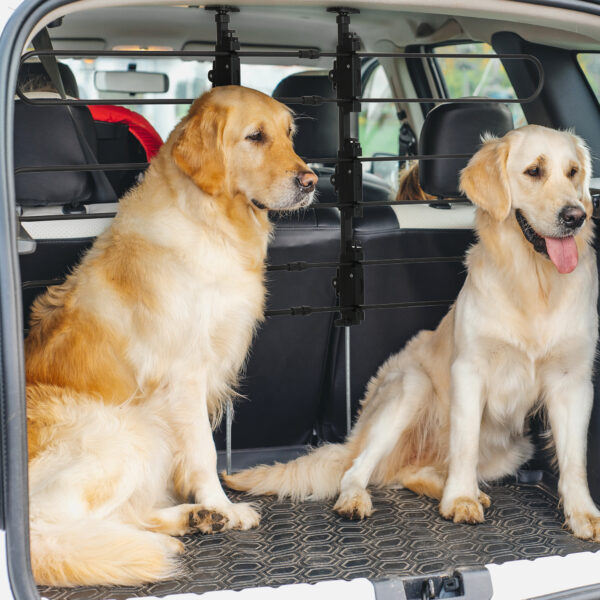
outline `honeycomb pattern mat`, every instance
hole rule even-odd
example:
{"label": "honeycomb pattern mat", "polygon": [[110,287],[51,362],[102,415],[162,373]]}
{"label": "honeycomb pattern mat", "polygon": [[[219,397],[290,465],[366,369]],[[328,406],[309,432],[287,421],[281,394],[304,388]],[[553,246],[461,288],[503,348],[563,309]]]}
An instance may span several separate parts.
{"label": "honeycomb pattern mat", "polygon": [[[600,545],[576,539],[565,530],[555,494],[543,484],[504,483],[487,488],[493,506],[486,511],[486,522],[476,526],[446,522],[437,511],[437,502],[416,495],[406,490],[372,490],[376,513],[364,522],[351,522],[338,517],[332,510],[333,503],[295,503],[268,498],[256,499],[262,518],[259,528],[245,532],[231,531],[210,536],[196,535],[182,538],[186,545],[184,559],[185,575],[178,580],[137,587],[83,587],[71,589],[39,587],[41,596],[53,600],[121,600],[138,596],[164,596],[177,593],[201,593],[214,590],[264,586],[277,586],[292,583],[363,577],[373,580],[396,576],[432,574],[454,566],[476,565],[600,550]],[[244,496],[236,494],[231,497],[238,501]]]}

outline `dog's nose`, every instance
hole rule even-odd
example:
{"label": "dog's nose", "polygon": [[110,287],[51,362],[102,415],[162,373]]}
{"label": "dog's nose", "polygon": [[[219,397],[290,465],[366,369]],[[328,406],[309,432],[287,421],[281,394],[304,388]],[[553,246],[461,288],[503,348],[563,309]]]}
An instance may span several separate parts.
{"label": "dog's nose", "polygon": [[569,229],[576,229],[580,227],[583,223],[586,216],[585,212],[581,208],[573,206],[567,206],[562,209],[559,214],[559,220],[563,226]]}
{"label": "dog's nose", "polygon": [[296,180],[301,189],[303,193],[308,193],[312,192],[315,188],[318,178],[314,172],[310,171],[303,171],[297,174]]}

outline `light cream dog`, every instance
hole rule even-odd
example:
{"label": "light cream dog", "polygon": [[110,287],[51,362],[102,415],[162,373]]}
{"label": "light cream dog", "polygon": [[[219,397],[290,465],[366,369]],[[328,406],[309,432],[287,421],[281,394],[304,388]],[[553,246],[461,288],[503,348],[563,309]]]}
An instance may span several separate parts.
{"label": "light cream dog", "polygon": [[262,494],[321,499],[340,493],[334,510],[349,518],[364,518],[373,512],[367,485],[399,485],[440,500],[440,514],[457,522],[481,522],[491,499],[480,491],[479,484],[513,473],[533,454],[526,423],[527,416],[543,406],[550,422],[560,472],[559,489],[568,526],[578,537],[600,541],[600,513],[591,499],[586,478],[586,437],[593,396],[591,377],[598,330],[596,307],[597,272],[592,240],[589,154],[582,140],[574,135],[538,126],[526,126],[498,139],[488,137],[461,174],[461,188],[477,206],[476,226],[478,241],[467,254],[468,276],[456,302],[435,331],[422,331],[400,353],[391,357],[369,383],[359,418],[345,444],[326,445],[286,465],[262,466],[225,478],[231,488]]}
{"label": "light cream dog", "polygon": [[181,542],[171,537],[199,531],[207,533],[231,528],[246,529],[257,525],[260,517],[248,503],[231,504],[219,484],[211,425],[217,424],[234,387],[264,305],[264,264],[271,228],[266,209],[293,210],[310,204],[317,178],[294,152],[292,144],[293,120],[288,108],[257,91],[232,86],[214,89],[197,100],[150,165],[144,181],[121,200],[117,217],[62,286],[52,287],[34,304],[26,347],[27,395],[32,568],[37,583],[53,585],[131,584],[168,578],[177,574],[176,555],[184,550]]}

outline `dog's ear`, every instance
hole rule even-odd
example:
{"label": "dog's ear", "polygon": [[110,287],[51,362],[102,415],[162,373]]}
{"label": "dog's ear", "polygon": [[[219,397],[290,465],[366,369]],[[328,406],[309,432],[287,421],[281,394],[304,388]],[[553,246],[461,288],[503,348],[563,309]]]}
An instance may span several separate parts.
{"label": "dog's ear", "polygon": [[590,183],[592,171],[591,160],[589,149],[585,141],[580,137],[571,132],[574,141],[577,155],[580,166],[583,172],[581,194],[582,192],[582,201],[589,206],[591,206],[592,201],[590,193]]}
{"label": "dog's ear", "polygon": [[175,142],[172,149],[172,157],[179,168],[185,173],[190,176],[198,187],[210,195],[216,195],[224,189],[226,176],[225,157],[223,146],[223,133],[227,117],[228,108],[214,105],[207,102],[203,102],[191,109],[179,138]]}
{"label": "dog's ear", "polygon": [[509,144],[505,138],[485,137],[483,145],[471,159],[460,175],[460,190],[475,204],[492,215],[495,220],[502,221],[509,215],[511,206],[511,195],[507,175],[506,167],[509,149]]}

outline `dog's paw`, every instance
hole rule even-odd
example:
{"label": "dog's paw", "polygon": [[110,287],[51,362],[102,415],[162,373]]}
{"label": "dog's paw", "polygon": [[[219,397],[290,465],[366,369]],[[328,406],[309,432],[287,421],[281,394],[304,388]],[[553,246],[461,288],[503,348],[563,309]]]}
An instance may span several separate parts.
{"label": "dog's paw", "polygon": [[[484,513],[483,506],[486,500],[489,506],[490,501],[487,495],[480,493],[479,501],[468,497],[459,497],[447,502],[442,501],[440,505],[440,512],[443,517],[456,523],[467,523],[474,524],[484,522]],[[485,497],[482,502],[482,495]]]}
{"label": "dog's paw", "polygon": [[258,526],[260,520],[260,516],[251,503],[232,503],[227,508],[227,515],[229,520],[226,529],[247,530]]}
{"label": "dog's paw", "polygon": [[229,518],[224,514],[215,510],[211,510],[203,508],[200,509],[189,511],[188,520],[189,527],[192,532],[200,532],[206,534],[212,534],[223,530],[229,522]]}
{"label": "dog's paw", "polygon": [[479,501],[483,507],[483,508],[488,509],[491,505],[491,501],[490,496],[480,491],[479,494]]}
{"label": "dog's paw", "polygon": [[185,550],[185,546],[181,541],[169,536],[164,535],[164,541],[165,545],[170,552],[175,555],[179,555],[183,554]]}
{"label": "dog's paw", "polygon": [[361,520],[370,516],[373,512],[373,508],[371,498],[368,492],[364,489],[348,493],[344,493],[340,495],[334,507],[334,511],[344,518],[352,520]]}
{"label": "dog's paw", "polygon": [[566,524],[576,537],[597,542],[600,542],[600,516],[595,514],[585,513],[576,513],[566,518]]}

